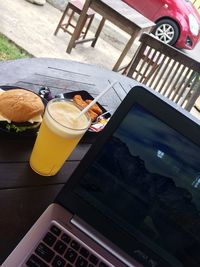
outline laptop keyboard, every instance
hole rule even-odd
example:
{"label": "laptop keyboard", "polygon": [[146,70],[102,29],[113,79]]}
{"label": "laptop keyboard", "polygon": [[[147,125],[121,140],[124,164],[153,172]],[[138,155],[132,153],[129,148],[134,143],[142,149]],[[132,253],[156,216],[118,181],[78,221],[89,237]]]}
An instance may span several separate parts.
{"label": "laptop keyboard", "polygon": [[103,267],[107,267],[111,266],[103,262],[98,255],[93,253],[89,248],[84,246],[71,236],[65,232],[60,228],[56,225],[51,225],[49,230],[44,237],[37,246],[32,254],[26,262],[24,266],[31,267],[46,267],[50,266],[55,267],[96,267],[94,266]]}

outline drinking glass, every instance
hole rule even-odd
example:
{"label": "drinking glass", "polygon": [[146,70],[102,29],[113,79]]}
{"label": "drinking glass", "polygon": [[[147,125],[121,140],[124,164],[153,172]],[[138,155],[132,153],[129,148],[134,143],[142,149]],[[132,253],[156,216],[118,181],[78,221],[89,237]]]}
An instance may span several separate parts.
{"label": "drinking glass", "polygon": [[70,155],[90,125],[91,121],[87,113],[82,115],[78,117],[82,109],[73,102],[65,99],[54,99],[49,101],[46,108],[42,123],[39,130],[30,159],[30,165],[33,170],[39,174],[45,176],[52,176],[56,174],[60,169],[66,160]]}

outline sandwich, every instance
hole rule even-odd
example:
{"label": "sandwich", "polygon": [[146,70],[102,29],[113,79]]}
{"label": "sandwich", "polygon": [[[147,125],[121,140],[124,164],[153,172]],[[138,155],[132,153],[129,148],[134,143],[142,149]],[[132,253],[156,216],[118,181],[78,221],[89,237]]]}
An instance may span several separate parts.
{"label": "sandwich", "polygon": [[42,121],[42,116],[44,112],[44,105],[40,97],[36,94],[28,90],[24,89],[10,89],[12,90],[5,91],[1,90],[0,95],[0,127],[5,130],[9,132],[21,133],[27,131],[31,131],[37,132],[38,129]]}

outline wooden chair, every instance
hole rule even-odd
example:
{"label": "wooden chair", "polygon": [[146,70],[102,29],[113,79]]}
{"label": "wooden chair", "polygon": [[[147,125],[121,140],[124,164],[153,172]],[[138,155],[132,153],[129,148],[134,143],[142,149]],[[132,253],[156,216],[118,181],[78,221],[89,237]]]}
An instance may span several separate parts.
{"label": "wooden chair", "polygon": [[124,68],[123,72],[126,76],[131,77],[139,82],[148,86],[170,99],[187,110],[190,111],[194,104],[200,93],[199,79],[200,75],[200,63],[179,50],[160,41],[154,35],[143,33],[140,39],[141,43],[130,63]]}
{"label": "wooden chair", "polygon": [[[74,32],[70,30],[70,28],[75,29],[76,25],[74,22],[75,21],[74,19],[76,14],[80,15],[81,12],[83,7],[83,2],[81,1],[76,0],[73,0],[69,1],[63,14],[58,24],[54,33],[56,36],[60,28],[61,29],[65,32],[69,33],[71,36],[73,33]],[[86,36],[89,29],[94,18],[95,12],[91,9],[90,8],[87,12],[85,19],[82,25],[83,25],[81,31],[80,36],[79,36],[77,41],[76,41],[75,45],[78,43],[82,43]],[[66,23],[65,21],[64,23],[66,17],[67,19]]]}
{"label": "wooden chair", "polygon": [[[159,60],[157,60],[157,56],[155,56],[154,51],[150,49],[148,48],[150,47],[146,47],[142,56],[142,57],[144,61],[141,67],[143,68],[145,64],[147,64],[152,67],[147,71],[147,69],[146,68],[146,72],[143,73],[143,78],[142,83],[144,83],[146,84],[151,77],[151,76],[156,70],[159,66],[160,62],[161,64],[162,57],[159,58]],[[134,56],[131,61],[127,64],[118,69],[118,72],[122,72],[120,73],[127,76],[133,63],[134,63]],[[142,74],[138,71],[142,71],[140,70],[134,70],[139,74],[137,75],[141,75]]]}

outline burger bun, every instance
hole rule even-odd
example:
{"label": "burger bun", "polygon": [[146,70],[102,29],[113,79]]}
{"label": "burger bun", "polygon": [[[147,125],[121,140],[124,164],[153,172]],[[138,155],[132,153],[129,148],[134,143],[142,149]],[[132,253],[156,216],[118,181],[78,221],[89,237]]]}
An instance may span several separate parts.
{"label": "burger bun", "polygon": [[44,105],[40,97],[36,94],[28,90],[24,89],[13,89],[6,91],[0,95],[0,114],[9,120],[13,122],[18,122],[16,123],[25,122],[36,116],[41,115],[43,114],[44,110]]}

